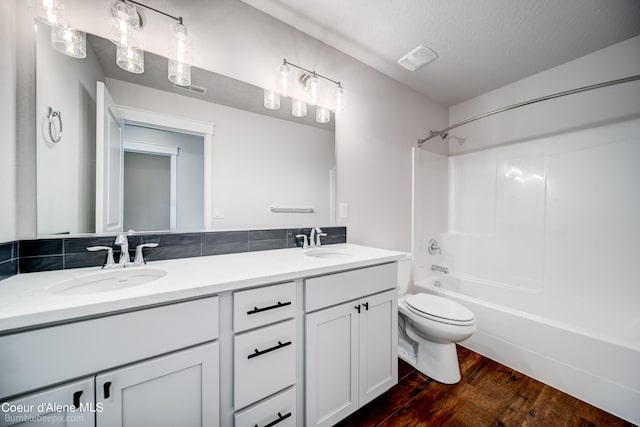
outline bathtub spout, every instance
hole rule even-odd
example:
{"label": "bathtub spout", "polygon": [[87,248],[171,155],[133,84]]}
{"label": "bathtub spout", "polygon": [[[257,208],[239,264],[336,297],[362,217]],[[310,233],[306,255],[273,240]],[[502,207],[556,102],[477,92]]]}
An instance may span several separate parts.
{"label": "bathtub spout", "polygon": [[432,271],[436,271],[441,272],[445,274],[448,274],[448,269],[447,267],[443,267],[438,265],[432,265],[431,268]]}

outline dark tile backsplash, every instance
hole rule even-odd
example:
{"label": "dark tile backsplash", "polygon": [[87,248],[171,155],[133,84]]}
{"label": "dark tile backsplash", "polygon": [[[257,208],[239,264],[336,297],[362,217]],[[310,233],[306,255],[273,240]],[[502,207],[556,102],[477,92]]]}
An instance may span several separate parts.
{"label": "dark tile backsplash", "polygon": [[[142,243],[159,243],[159,247],[145,249],[145,259],[149,261],[235,253],[290,248],[302,246],[302,240],[294,237],[298,234],[310,234],[312,228],[293,228],[289,229],[274,229],[239,231],[219,231],[191,233],[160,233],[129,236],[129,248],[132,261],[136,246]],[[116,263],[120,255],[119,247],[114,245],[115,236],[97,236],[95,237],[71,237],[55,239],[26,240],[4,243],[0,243],[0,280],[22,273],[99,266],[105,264],[106,252],[88,252],[86,248],[92,246],[109,246],[114,248],[114,256]],[[329,235],[322,238],[323,244],[347,243],[347,227],[326,227],[321,230]]]}

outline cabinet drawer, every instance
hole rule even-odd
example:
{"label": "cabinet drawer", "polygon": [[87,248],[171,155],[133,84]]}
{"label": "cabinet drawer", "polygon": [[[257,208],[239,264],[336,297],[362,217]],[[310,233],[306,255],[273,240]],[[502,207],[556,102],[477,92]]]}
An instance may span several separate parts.
{"label": "cabinet drawer", "polygon": [[235,414],[235,427],[263,427],[267,426],[292,427],[296,427],[296,389],[293,387],[254,406]]}
{"label": "cabinet drawer", "polygon": [[218,297],[213,297],[136,311],[8,335],[0,337],[0,398],[19,394],[38,388],[101,371],[215,339],[218,337]]}
{"label": "cabinet drawer", "polygon": [[305,312],[309,312],[372,294],[395,288],[397,287],[397,262],[354,270],[316,277],[305,280]]}
{"label": "cabinet drawer", "polygon": [[296,377],[296,334],[295,319],[282,323],[234,336],[234,408],[238,410],[294,384]]}
{"label": "cabinet drawer", "polygon": [[234,293],[234,332],[240,332],[257,327],[273,323],[286,319],[294,317],[296,308],[296,289],[294,281],[281,284],[268,286]]}

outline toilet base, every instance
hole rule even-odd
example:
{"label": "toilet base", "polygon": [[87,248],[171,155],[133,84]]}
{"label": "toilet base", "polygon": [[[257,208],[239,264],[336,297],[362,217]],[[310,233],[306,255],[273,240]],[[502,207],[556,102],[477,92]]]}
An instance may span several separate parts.
{"label": "toilet base", "polygon": [[454,384],[459,382],[461,377],[457,355],[456,345],[453,343],[438,343],[422,341],[418,343],[418,351],[416,363],[414,367],[423,373],[439,382],[446,384]]}

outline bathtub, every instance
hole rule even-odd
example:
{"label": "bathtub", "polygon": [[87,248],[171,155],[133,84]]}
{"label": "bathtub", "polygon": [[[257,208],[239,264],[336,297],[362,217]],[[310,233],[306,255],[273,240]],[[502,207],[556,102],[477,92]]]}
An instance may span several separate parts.
{"label": "bathtub", "polygon": [[478,329],[475,335],[459,344],[635,424],[640,424],[640,313],[637,309],[637,302],[611,301],[581,301],[579,296],[545,293],[452,276],[432,276],[414,283],[413,292],[431,293],[457,301],[473,311],[477,321]]}

